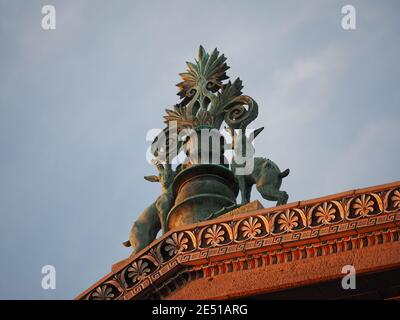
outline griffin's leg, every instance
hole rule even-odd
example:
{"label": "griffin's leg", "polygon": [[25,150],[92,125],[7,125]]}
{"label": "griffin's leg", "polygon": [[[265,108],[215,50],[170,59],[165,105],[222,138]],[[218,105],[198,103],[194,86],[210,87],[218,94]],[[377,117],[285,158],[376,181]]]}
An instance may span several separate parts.
{"label": "griffin's leg", "polygon": [[251,195],[251,191],[253,186],[254,185],[250,183],[246,183],[245,186],[245,193],[246,203],[249,203],[250,201]]}
{"label": "griffin's leg", "polygon": [[245,177],[243,176],[236,176],[237,180],[238,180],[239,188],[241,196],[241,205],[246,204],[248,203],[250,199],[250,195],[245,181]]}
{"label": "griffin's leg", "polygon": [[159,217],[158,217],[155,204],[152,204],[143,212],[135,222],[132,227],[130,233],[129,240],[134,250],[134,253],[138,252],[154,241],[161,226],[160,223]]}
{"label": "griffin's leg", "polygon": [[287,203],[289,197],[287,193],[284,191],[280,191],[273,188],[269,188],[263,187],[265,188],[257,188],[257,189],[263,198],[270,201],[277,201],[277,205],[282,205]]}
{"label": "griffin's leg", "polygon": [[168,230],[167,220],[170,209],[172,208],[173,202],[172,194],[164,194],[164,195],[160,197],[157,201],[156,208],[157,208],[159,223],[160,221],[160,227],[162,231],[162,234],[165,234]]}

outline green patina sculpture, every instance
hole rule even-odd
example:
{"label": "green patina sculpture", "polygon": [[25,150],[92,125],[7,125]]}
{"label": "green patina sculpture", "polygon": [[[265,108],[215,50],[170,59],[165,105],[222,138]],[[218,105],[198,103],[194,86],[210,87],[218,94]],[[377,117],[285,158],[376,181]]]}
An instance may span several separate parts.
{"label": "green patina sculpture", "polygon": [[151,243],[156,237],[160,229],[166,232],[166,221],[167,215],[171,208],[174,200],[172,190],[172,185],[175,175],[175,171],[172,169],[170,164],[163,165],[155,160],[154,162],[159,173],[159,176],[146,176],[144,177],[147,181],[160,183],[162,187],[162,194],[148,207],[142,212],[134,223],[130,231],[129,240],[123,243],[126,247],[133,246],[135,253],[141,250]]}
{"label": "green patina sculpture", "polygon": [[[279,168],[272,160],[263,158],[256,157],[254,159],[254,167],[250,174],[244,175],[236,175],[240,190],[242,203],[242,206],[250,201],[251,192],[253,185],[256,185],[257,190],[264,199],[271,201],[277,201],[277,205],[287,204],[288,194],[284,191],[279,190],[282,183],[282,179],[288,175],[290,171],[289,168],[282,172],[281,172]],[[232,139],[234,141],[242,142],[242,152],[246,152],[246,146],[250,144],[264,128],[262,127],[253,132],[251,138],[247,138],[242,131],[242,140]],[[244,163],[240,165],[236,163],[237,152],[234,152],[231,167],[232,171],[236,173],[238,167],[243,167]],[[233,139],[236,134],[233,130],[229,129],[228,131]]]}
{"label": "green patina sculpture", "polygon": [[279,190],[282,183],[282,179],[288,175],[290,171],[289,168],[282,172],[281,172],[277,165],[270,159],[256,157],[254,160],[254,168],[252,173],[248,175],[237,176],[241,193],[242,200],[242,204],[245,204],[249,202],[252,188],[253,185],[256,185],[257,190],[264,199],[271,201],[277,201],[277,205],[287,204],[288,194],[284,191]]}
{"label": "green patina sculpture", "polygon": [[[215,49],[210,55],[200,46],[198,58],[194,63],[187,62],[188,70],[180,75],[183,81],[177,84],[181,101],[171,109],[167,109],[164,118],[166,127],[153,142],[152,149],[159,175],[145,178],[150,181],[160,182],[162,186],[162,195],[141,214],[132,227],[129,239],[124,245],[134,247],[134,254],[149,245],[156,237],[160,229],[164,232],[185,225],[215,218],[230,209],[238,207],[236,200],[240,188],[242,204],[249,203],[251,190],[254,184],[263,198],[272,201],[277,201],[277,205],[286,204],[289,194],[280,190],[282,179],[289,174],[289,169],[282,172],[275,163],[268,159],[248,156],[252,148],[250,144],[263,128],[255,130],[254,134],[247,137],[244,130],[258,116],[258,104],[250,97],[242,94],[242,81],[238,78],[234,81],[223,82],[230,78],[225,74],[229,67],[226,63],[226,58]],[[213,135],[219,143],[208,148],[196,136],[201,133]],[[171,164],[182,150],[187,158],[173,170]],[[232,136],[232,145],[227,144],[220,130],[222,125]],[[230,147],[234,150],[231,166],[229,167],[224,154]],[[238,174],[241,169],[245,168],[252,163],[252,171]],[[176,131],[177,137],[171,135],[171,126]],[[248,153],[243,163],[242,155]],[[197,134],[188,134],[188,130]]]}
{"label": "green patina sculpture", "polygon": [[210,55],[200,46],[198,57],[195,64],[187,62],[188,70],[180,75],[183,81],[177,84],[180,90],[177,94],[181,97],[181,102],[173,107],[173,110],[167,109],[164,118],[167,125],[171,121],[176,121],[178,126],[178,131],[187,128],[195,128],[201,126],[208,126],[212,128],[219,129],[224,121],[230,128],[239,129],[244,129],[258,116],[258,104],[250,97],[242,94],[242,82],[238,77],[232,84],[231,80],[224,84],[223,81],[229,79],[225,72],[230,68],[226,63],[226,59],[224,55],[220,55],[216,48]]}

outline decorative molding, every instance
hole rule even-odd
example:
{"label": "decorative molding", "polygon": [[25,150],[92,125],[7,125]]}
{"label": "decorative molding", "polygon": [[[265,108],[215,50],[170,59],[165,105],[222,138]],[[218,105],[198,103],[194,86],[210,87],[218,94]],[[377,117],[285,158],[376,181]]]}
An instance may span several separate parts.
{"label": "decorative molding", "polygon": [[360,248],[385,242],[399,240],[400,210],[400,181],[392,184],[353,191],[318,199],[234,215],[228,215],[212,220],[171,231],[128,260],[120,267],[80,295],[77,299],[134,299],[146,296],[151,296],[151,292],[159,291],[173,281],[188,281],[192,275],[201,276],[256,266],[285,262]]}
{"label": "decorative molding", "polygon": [[167,298],[169,294],[193,280],[204,278],[217,276],[223,274],[258,268],[265,268],[276,264],[294,262],[300,260],[340,253],[386,243],[394,242],[400,240],[400,226],[394,228],[364,233],[314,244],[305,245],[289,248],[281,249],[250,255],[215,262],[211,262],[203,265],[188,267],[179,272],[174,276],[155,287],[151,292],[140,298],[145,299],[163,299]]}

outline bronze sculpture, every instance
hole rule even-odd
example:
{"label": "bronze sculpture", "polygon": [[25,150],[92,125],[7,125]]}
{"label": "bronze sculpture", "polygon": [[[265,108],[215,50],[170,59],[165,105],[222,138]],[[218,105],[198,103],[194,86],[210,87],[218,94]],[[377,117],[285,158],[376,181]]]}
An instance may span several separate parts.
{"label": "bronze sculpture", "polygon": [[137,252],[149,245],[156,237],[160,229],[164,232],[166,229],[165,224],[167,215],[173,203],[172,185],[175,175],[175,171],[172,169],[170,164],[163,165],[155,160],[154,163],[159,172],[159,176],[145,176],[144,179],[151,182],[159,182],[162,187],[162,193],[153,203],[142,212],[134,223],[130,231],[129,240],[124,242],[123,245],[127,247],[132,246],[135,252]]}
{"label": "bronze sculpture", "polygon": [[[254,184],[263,198],[268,200],[277,201],[277,205],[286,204],[289,194],[280,190],[282,179],[289,174],[289,169],[282,172],[275,163],[264,158],[254,158],[250,144],[263,128],[258,129],[250,138],[246,138],[245,129],[258,116],[258,105],[254,99],[242,94],[242,81],[238,79],[224,83],[229,77],[225,74],[229,67],[226,63],[226,58],[215,49],[209,55],[201,45],[196,63],[187,62],[188,70],[180,75],[183,81],[177,84],[181,101],[171,109],[167,109],[164,118],[166,127],[154,141],[152,145],[152,150],[160,176],[146,177],[150,181],[161,182],[163,191],[156,201],[144,211],[133,225],[129,239],[123,245],[134,247],[134,254],[152,242],[161,228],[163,233],[171,229],[214,218],[224,213],[229,209],[238,207],[236,199],[240,188],[242,204],[249,203],[251,190]],[[171,164],[181,150],[187,155],[184,162],[178,165],[174,171]],[[224,123],[232,138],[232,145],[228,144],[219,130]],[[234,156],[230,167],[223,153],[233,148]],[[173,127],[176,132],[175,138],[169,131]],[[245,161],[238,161],[244,155]],[[240,145],[239,152],[235,149]]]}
{"label": "bronze sculpture", "polygon": [[[250,200],[251,191],[253,185],[256,185],[257,190],[264,199],[271,201],[277,201],[277,205],[287,204],[288,194],[284,191],[279,190],[282,183],[282,179],[288,175],[290,171],[289,168],[282,172],[272,160],[258,157],[250,159],[253,161],[253,167],[250,173],[246,175],[242,174],[236,174],[236,178],[240,189],[242,205],[247,204]],[[246,137],[242,130],[240,139],[232,129],[228,128],[227,129],[231,136],[233,141],[235,141],[241,145],[241,148],[237,148],[233,145],[234,152],[231,165],[232,172],[236,172],[238,168],[245,166],[245,164],[238,164],[236,160],[238,154],[247,152],[248,147],[252,148],[251,143],[265,127],[262,127],[251,133],[250,137]]]}
{"label": "bronze sculpture", "polygon": [[242,176],[243,182],[241,190],[242,200],[242,204],[249,203],[252,186],[256,185],[257,190],[264,199],[271,201],[277,201],[277,205],[286,204],[289,196],[285,191],[280,191],[283,177],[284,178],[289,174],[290,170],[288,169],[282,172],[272,160],[264,158],[256,157],[254,160],[254,167],[253,171],[250,175]]}

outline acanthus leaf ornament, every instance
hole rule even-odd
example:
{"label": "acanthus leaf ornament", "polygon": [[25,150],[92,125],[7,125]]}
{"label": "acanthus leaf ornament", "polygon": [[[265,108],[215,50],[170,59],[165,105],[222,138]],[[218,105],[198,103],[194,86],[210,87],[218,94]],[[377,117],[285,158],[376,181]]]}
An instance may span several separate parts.
{"label": "acanthus leaf ornament", "polygon": [[184,251],[184,250],[188,249],[188,244],[189,240],[188,239],[184,237],[184,233],[182,232],[180,233],[173,233],[171,237],[166,240],[167,245],[165,246],[165,250],[167,251],[169,256],[172,256]]}
{"label": "acanthus leaf ornament", "polygon": [[362,195],[362,196],[356,199],[353,204],[353,208],[356,216],[366,216],[374,211],[374,203],[371,199],[371,196],[367,195]]}
{"label": "acanthus leaf ornament", "polygon": [[315,214],[318,223],[327,224],[331,223],[335,218],[336,209],[334,208],[332,203],[325,202],[320,206],[319,206]]}
{"label": "acanthus leaf ornament", "polygon": [[213,226],[207,229],[205,235],[206,243],[207,245],[216,246],[223,242],[225,238],[224,235],[225,235],[225,231],[221,228],[223,227],[218,225],[213,225]]}
{"label": "acanthus leaf ornament", "polygon": [[134,261],[127,271],[128,271],[128,277],[132,279],[133,282],[140,281],[141,281],[149,274],[151,270],[147,261],[139,260],[138,261]]}
{"label": "acanthus leaf ornament", "polygon": [[290,232],[294,230],[299,224],[298,219],[299,221],[299,217],[297,216],[296,216],[295,212],[289,211],[291,210],[286,210],[285,212],[281,214],[279,219],[278,220],[278,224],[280,227],[280,229],[286,232]]}
{"label": "acanthus leaf ornament", "polygon": [[91,300],[112,300],[115,296],[115,294],[114,294],[111,286],[107,285],[104,285],[97,287],[91,296]]}
{"label": "acanthus leaf ornament", "polygon": [[395,190],[391,199],[393,203],[393,206],[396,208],[400,208],[400,190]]}
{"label": "acanthus leaf ornament", "polygon": [[257,237],[262,232],[261,227],[262,226],[257,217],[253,218],[254,217],[250,217],[249,219],[244,221],[242,226],[241,229],[242,233],[243,231],[243,236],[246,238],[253,239]]}
{"label": "acanthus leaf ornament", "polygon": [[173,107],[173,110],[167,109],[164,118],[166,124],[172,121],[177,121],[178,131],[187,128],[194,128],[205,125],[219,130],[224,120],[229,127],[236,129],[240,128],[244,129],[252,121],[258,116],[258,104],[250,97],[242,95],[242,81],[238,78],[232,82],[223,83],[223,81],[229,79],[225,72],[230,68],[226,63],[226,57],[216,49],[209,55],[202,46],[200,46],[198,58],[194,63],[187,62],[188,70],[180,75],[183,81],[177,84],[180,90],[178,94],[182,101]]}

